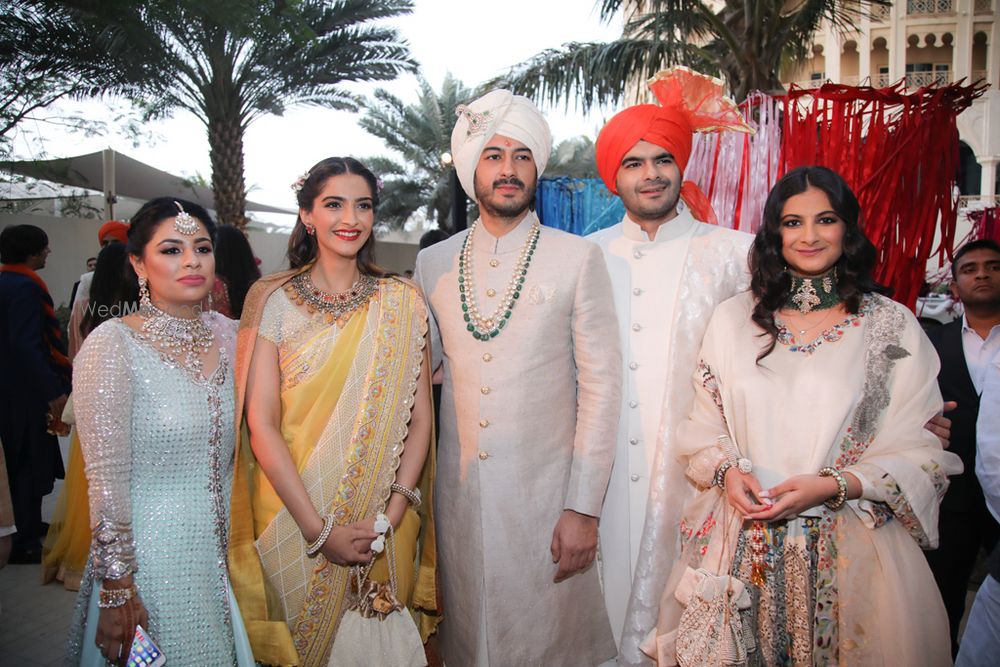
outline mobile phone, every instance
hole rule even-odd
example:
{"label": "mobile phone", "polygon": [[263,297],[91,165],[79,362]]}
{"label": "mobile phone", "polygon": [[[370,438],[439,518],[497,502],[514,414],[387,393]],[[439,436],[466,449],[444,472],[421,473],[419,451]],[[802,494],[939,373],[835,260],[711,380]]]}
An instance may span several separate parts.
{"label": "mobile phone", "polygon": [[127,663],[127,667],[160,667],[166,664],[166,657],[141,626],[137,625],[133,643],[131,647]]}

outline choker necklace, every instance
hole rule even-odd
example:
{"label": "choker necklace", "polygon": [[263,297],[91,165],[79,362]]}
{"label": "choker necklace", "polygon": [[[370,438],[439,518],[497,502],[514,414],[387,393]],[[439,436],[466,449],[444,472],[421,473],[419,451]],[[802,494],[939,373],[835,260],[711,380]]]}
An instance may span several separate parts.
{"label": "choker necklace", "polygon": [[533,221],[528,236],[521,249],[519,257],[503,298],[493,313],[485,317],[480,314],[477,301],[472,260],[472,239],[479,225],[476,220],[470,229],[464,241],[460,255],[458,280],[462,311],[467,330],[478,340],[487,341],[497,336],[506,325],[512,314],[512,310],[519,297],[524,284],[526,273],[536,247],[540,232],[540,225]]}
{"label": "choker necklace", "polygon": [[786,308],[796,310],[804,314],[817,310],[823,310],[832,308],[842,302],[836,283],[837,279],[836,266],[824,275],[812,277],[800,277],[790,273],[791,283],[790,295],[785,304]]}
{"label": "choker necklace", "polygon": [[366,304],[377,289],[378,279],[373,276],[362,274],[349,290],[344,292],[332,293],[324,291],[315,286],[308,270],[296,275],[286,286],[285,290],[293,302],[305,307],[310,314],[319,312],[324,314],[328,323],[344,324],[346,317]]}
{"label": "choker necklace", "polygon": [[163,311],[146,298],[142,300],[139,311],[143,321],[140,330],[142,335],[165,355],[193,374],[201,376],[203,368],[203,356],[209,352],[214,342],[214,333],[198,316],[192,319],[178,318]]}

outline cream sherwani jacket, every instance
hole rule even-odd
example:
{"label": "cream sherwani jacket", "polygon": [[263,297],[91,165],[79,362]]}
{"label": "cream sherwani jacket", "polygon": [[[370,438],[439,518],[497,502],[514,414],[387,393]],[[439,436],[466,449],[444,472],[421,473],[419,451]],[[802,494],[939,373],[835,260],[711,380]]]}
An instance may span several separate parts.
{"label": "cream sherwani jacket", "polygon": [[601,567],[610,620],[620,648],[618,665],[638,665],[650,662],[638,650],[638,642],[655,626],[660,595],[679,543],[678,524],[683,503],[694,491],[674,453],[674,432],[679,421],[687,417],[694,397],[691,381],[703,336],[716,305],[748,287],[747,255],[753,236],[696,221],[681,203],[678,216],[661,227],[653,241],[626,215],[622,222],[586,237],[601,246],[611,277],[623,351],[623,394],[615,461],[600,527]]}
{"label": "cream sherwani jacket", "polygon": [[[506,327],[488,343],[474,339],[463,320],[458,287],[459,256],[467,231],[420,252],[415,278],[423,290],[431,315],[435,359],[443,359],[444,372],[437,477],[435,494],[440,565],[446,619],[441,627],[443,656],[447,665],[597,665],[616,653],[595,566],[556,585],[550,547],[554,528],[564,508],[599,517],[612,463],[620,400],[621,352],[609,278],[599,247],[581,238],[543,226],[520,298]],[[479,224],[473,240],[475,286],[482,313],[491,312],[506,289],[535,216],[532,212],[513,230],[497,240]]]}

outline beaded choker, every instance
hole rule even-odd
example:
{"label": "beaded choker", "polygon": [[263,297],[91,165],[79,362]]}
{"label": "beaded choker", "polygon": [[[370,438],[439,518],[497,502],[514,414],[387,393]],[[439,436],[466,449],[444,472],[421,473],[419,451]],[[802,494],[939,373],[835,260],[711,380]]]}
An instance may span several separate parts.
{"label": "beaded choker", "polygon": [[344,292],[332,293],[321,290],[312,282],[309,270],[295,276],[285,287],[287,293],[294,302],[305,307],[310,314],[318,312],[324,314],[329,323],[343,323],[346,317],[366,304],[377,289],[378,279],[369,275],[361,275],[351,288]]}
{"label": "beaded choker", "polygon": [[203,356],[208,353],[214,343],[214,334],[199,316],[191,319],[173,317],[145,299],[140,308],[142,323],[139,333],[165,355],[193,374],[201,377],[203,369]]}
{"label": "beaded choker", "polygon": [[785,308],[797,310],[801,313],[808,313],[814,310],[823,310],[835,307],[842,301],[836,286],[836,269],[835,267],[823,275],[812,277],[800,277],[790,273],[792,283],[789,296],[785,304]]}
{"label": "beaded choker", "polygon": [[459,289],[464,321],[467,329],[475,339],[485,341],[495,338],[506,325],[512,314],[512,310],[519,297],[524,284],[526,273],[536,247],[541,228],[537,222],[533,222],[527,238],[522,247],[519,258],[504,295],[494,312],[486,317],[480,314],[476,293],[472,260],[472,239],[478,227],[478,221],[472,225],[463,243],[459,264]]}

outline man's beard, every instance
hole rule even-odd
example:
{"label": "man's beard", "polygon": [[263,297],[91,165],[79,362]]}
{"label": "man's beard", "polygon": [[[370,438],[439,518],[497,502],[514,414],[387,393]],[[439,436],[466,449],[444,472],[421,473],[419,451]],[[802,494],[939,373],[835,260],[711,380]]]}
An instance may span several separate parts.
{"label": "man's beard", "polygon": [[[480,208],[492,216],[500,218],[514,218],[525,212],[534,200],[537,184],[533,182],[530,187],[516,177],[496,179],[488,189],[480,186],[479,182],[475,182],[475,192]],[[502,185],[514,185],[520,187],[524,194],[523,199],[500,199],[497,203],[491,200],[496,188]]]}

